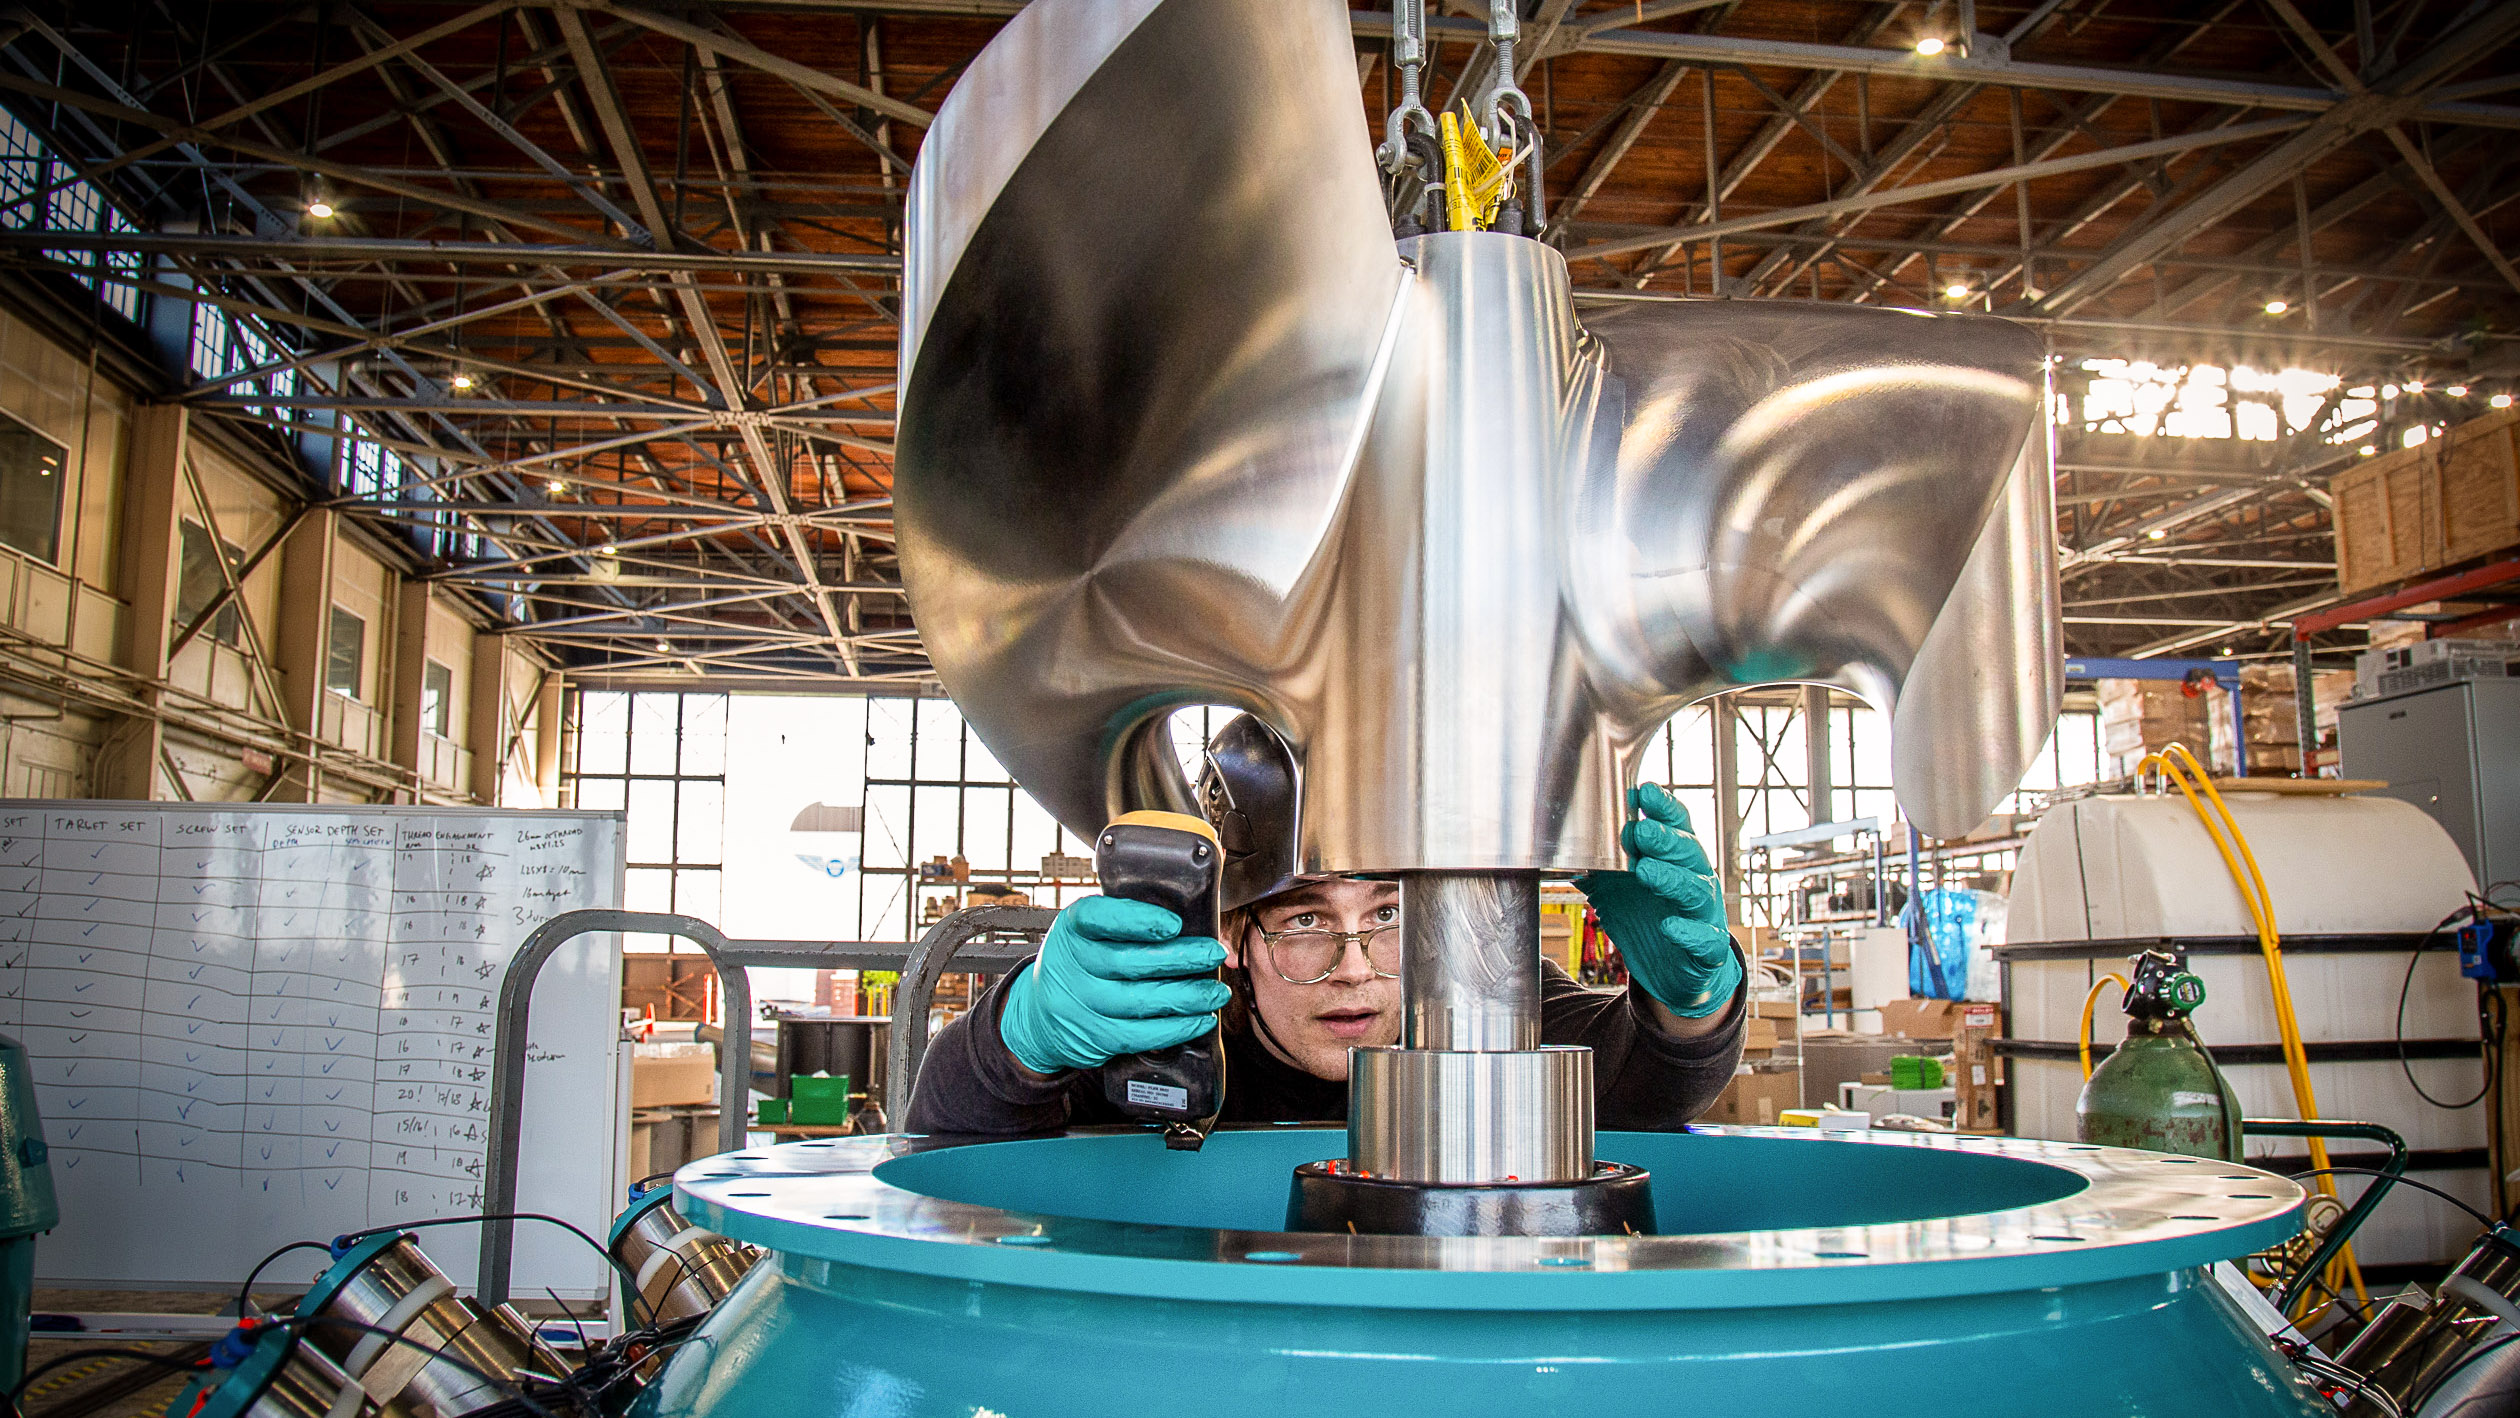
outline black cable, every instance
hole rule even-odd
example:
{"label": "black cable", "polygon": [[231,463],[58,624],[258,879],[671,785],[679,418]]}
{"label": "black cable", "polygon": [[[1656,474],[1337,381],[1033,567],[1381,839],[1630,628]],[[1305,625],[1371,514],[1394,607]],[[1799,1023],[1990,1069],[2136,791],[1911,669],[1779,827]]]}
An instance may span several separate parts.
{"label": "black cable", "polygon": [[8,1409],[13,1415],[22,1413],[19,1402],[31,1385],[45,1374],[75,1362],[97,1358],[116,1358],[190,1372],[206,1367],[206,1359],[188,1359],[119,1347],[100,1347],[74,1351],[58,1356],[29,1370],[6,1395]]}
{"label": "black cable", "polygon": [[2489,1231],[2495,1228],[2499,1223],[2470,1204],[2440,1189],[2401,1175],[2394,1175],[2379,1169],[2347,1166],[2330,1166],[2287,1175],[2295,1180],[2322,1175],[2362,1175],[2392,1180],[2395,1185],[2413,1187],[2449,1202],[2466,1212]]}
{"label": "black cable", "polygon": [[[573,1329],[579,1349],[583,1352],[587,1347],[585,1325],[575,1315],[568,1305],[557,1296],[556,1291],[548,1287],[544,1287],[547,1295],[560,1310]],[[537,1325],[537,1340],[541,1336]]]}
{"label": "black cable", "polygon": [[[165,1381],[161,1375],[144,1366],[135,1366],[118,1375],[102,1377],[93,1382],[72,1380],[67,1393],[35,1410],[34,1418],[81,1418],[111,1409]],[[206,1360],[211,1352],[211,1344],[191,1343],[171,1351],[166,1357],[193,1360]]]}
{"label": "black cable", "polygon": [[2368,1306],[2347,1298],[2326,1283],[2315,1274],[2303,1276],[2304,1282],[2326,1295],[2330,1304],[2342,1307],[2358,1321],[2367,1323],[2370,1317]]}
{"label": "black cable", "polygon": [[633,1281],[632,1272],[608,1248],[585,1231],[565,1219],[542,1213],[507,1212],[435,1217],[378,1226],[345,1233],[336,1239],[336,1244],[354,1243],[374,1235],[444,1226],[479,1224],[495,1221],[538,1221],[562,1228],[588,1245],[625,1281]]}
{"label": "black cable", "polygon": [[443,1348],[435,1348],[398,1331],[326,1314],[319,1314],[277,1322],[283,1326],[303,1329],[319,1325],[329,1325],[381,1337],[417,1350],[492,1385],[507,1389],[513,1398],[539,1418],[557,1418],[550,1410],[525,1392],[524,1387],[514,1376],[495,1375],[453,1355]]}
{"label": "black cable", "polygon": [[324,1243],[313,1241],[298,1241],[287,1244],[267,1255],[250,1270],[238,1293],[238,1318],[242,1320],[251,1316],[253,1309],[251,1298],[252,1285],[266,1267],[286,1255],[299,1249],[312,1249],[324,1251],[329,1255],[330,1247]]}
{"label": "black cable", "polygon": [[2495,1075],[2491,1065],[2491,1034],[2483,1032],[2484,1008],[2480,994],[2480,1039],[2484,1042],[2487,1068],[2478,1092],[2470,1099],[2457,1103],[2445,1102],[2430,1095],[2414,1077],[2406,1050],[2404,1015],[2417,963],[2431,942],[2463,917],[2474,918],[2478,913],[2477,898],[2471,894],[2470,903],[2447,914],[2421,937],[2410,952],[2398,1002],[2394,1029],[2396,1050],[2402,1073],[2415,1093],[2426,1102],[2444,1110],[2457,1111],[2477,1105],[2491,1092]]}

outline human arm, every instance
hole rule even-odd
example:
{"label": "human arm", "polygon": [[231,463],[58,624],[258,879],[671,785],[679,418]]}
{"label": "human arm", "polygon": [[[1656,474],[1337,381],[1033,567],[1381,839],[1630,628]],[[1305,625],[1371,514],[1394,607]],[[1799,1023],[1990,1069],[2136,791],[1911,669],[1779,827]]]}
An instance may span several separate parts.
{"label": "human arm", "polygon": [[1181,936],[1179,917],[1159,907],[1119,898],[1093,896],[1077,900],[1060,913],[1037,956],[988,992],[972,1011],[947,1026],[930,1045],[904,1126],[911,1131],[1004,1135],[1057,1129],[1073,1121],[1083,1072],[1117,1056],[1181,1044],[1208,1028],[1229,995],[1213,973],[1224,957],[1222,945],[1206,937]]}
{"label": "human arm", "polygon": [[1633,986],[1617,991],[1584,988],[1553,962],[1544,962],[1542,989],[1543,1042],[1552,1045],[1579,1045],[1593,1048],[1596,1123],[1606,1130],[1676,1131],[1712,1107],[1738,1067],[1747,1012],[1737,994],[1730,1006],[1700,1021],[1701,1030],[1685,1037],[1662,1027],[1651,998]]}
{"label": "human arm", "polygon": [[1011,975],[991,986],[966,1013],[949,1023],[931,1039],[925,1051],[910,1104],[897,1125],[902,1131],[916,1133],[1005,1136],[1047,1133],[1069,1125],[1077,1104],[1077,1074],[1041,1074],[1025,1068],[1007,1048],[999,1031],[1006,990],[1016,977]]}

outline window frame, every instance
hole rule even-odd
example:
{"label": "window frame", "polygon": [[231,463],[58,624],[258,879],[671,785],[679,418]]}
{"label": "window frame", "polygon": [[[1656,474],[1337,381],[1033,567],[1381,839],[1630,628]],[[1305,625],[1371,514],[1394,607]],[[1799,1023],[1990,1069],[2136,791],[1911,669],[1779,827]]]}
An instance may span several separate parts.
{"label": "window frame", "polygon": [[67,445],[36,428],[31,422],[5,410],[0,410],[0,440],[20,430],[31,445],[49,445],[56,453],[52,484],[53,496],[47,549],[41,551],[21,545],[7,538],[5,520],[0,520],[0,545],[57,570],[62,565],[63,515],[68,499],[70,449]]}
{"label": "window frame", "polygon": [[[325,636],[325,661],[324,686],[326,691],[353,702],[365,703],[367,657],[366,646],[368,625],[366,617],[336,602],[329,602]],[[357,626],[357,635],[351,643],[350,687],[346,689],[334,681],[341,642],[338,631],[344,619]]]}

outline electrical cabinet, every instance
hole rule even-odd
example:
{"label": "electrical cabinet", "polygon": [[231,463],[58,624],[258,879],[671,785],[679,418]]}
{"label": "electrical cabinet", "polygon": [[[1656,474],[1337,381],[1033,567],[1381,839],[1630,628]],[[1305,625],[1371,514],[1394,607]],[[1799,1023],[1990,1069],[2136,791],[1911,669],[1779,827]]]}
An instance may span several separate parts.
{"label": "electrical cabinet", "polygon": [[2418,807],[2440,823],[2460,849],[2481,886],[2520,881],[2520,679],[2481,678],[2345,703],[2339,713],[2340,770],[2345,779],[2379,779],[2391,785],[2383,793]]}

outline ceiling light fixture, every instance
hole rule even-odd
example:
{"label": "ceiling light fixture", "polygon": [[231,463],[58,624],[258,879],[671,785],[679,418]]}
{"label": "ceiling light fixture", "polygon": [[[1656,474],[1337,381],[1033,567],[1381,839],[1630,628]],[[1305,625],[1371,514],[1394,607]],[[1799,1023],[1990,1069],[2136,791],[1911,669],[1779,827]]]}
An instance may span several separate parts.
{"label": "ceiling light fixture", "polygon": [[2377,451],[2374,445],[2366,444],[2359,447],[2358,454],[2365,457],[2373,456]]}
{"label": "ceiling light fixture", "polygon": [[2406,392],[2418,394],[2425,392],[2426,386],[2421,380],[2414,380],[2407,383],[2404,387]]}
{"label": "ceiling light fixture", "polygon": [[2470,393],[2469,386],[2462,384],[2454,384],[2446,387],[2445,392],[2450,396],[2456,398],[2464,398]]}
{"label": "ceiling light fixture", "polygon": [[2166,529],[2157,527],[2149,530],[2146,534],[2147,539],[2156,541],[2165,539],[2167,534]]}
{"label": "ceiling light fixture", "polygon": [[1948,284],[1943,291],[1946,298],[1953,301],[1965,301],[1971,296],[1971,288],[1964,282],[1955,281]]}
{"label": "ceiling light fixture", "polygon": [[451,377],[449,381],[451,387],[458,392],[468,392],[476,387],[476,381],[474,376],[468,372],[462,371],[457,371]]}
{"label": "ceiling light fixture", "polygon": [[328,200],[318,197],[309,202],[306,209],[308,215],[318,220],[328,220],[336,215],[336,208]]}
{"label": "ceiling light fixture", "polygon": [[555,479],[547,482],[546,489],[549,494],[556,496],[564,494],[567,490],[567,484],[560,480]]}
{"label": "ceiling light fixture", "polygon": [[1940,55],[1946,47],[1944,39],[1934,36],[1927,36],[1915,41],[1914,50],[1918,55],[1929,58]]}
{"label": "ceiling light fixture", "polygon": [[2490,407],[2497,409],[2506,409],[2512,407],[2514,399],[2510,393],[2499,393],[2490,397],[2488,401]]}
{"label": "ceiling light fixture", "polygon": [[2285,314],[2289,309],[2289,303],[2281,298],[2268,300],[2263,307],[2266,314],[2273,316],[2279,316]]}
{"label": "ceiling light fixture", "polygon": [[619,555],[618,548],[614,544],[607,543],[597,548],[599,556],[612,557]]}

